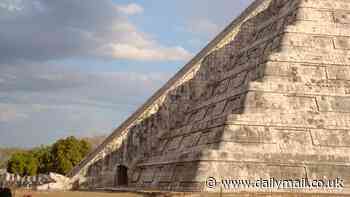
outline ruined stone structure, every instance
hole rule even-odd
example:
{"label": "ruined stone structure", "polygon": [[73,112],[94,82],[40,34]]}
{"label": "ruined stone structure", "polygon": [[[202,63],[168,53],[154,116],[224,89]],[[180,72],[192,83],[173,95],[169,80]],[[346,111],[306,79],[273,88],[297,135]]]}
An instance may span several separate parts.
{"label": "ruined stone structure", "polygon": [[68,190],[72,188],[72,186],[71,179],[62,175],[54,173],[45,174],[41,174],[34,176],[23,176],[23,177],[19,175],[9,173],[5,171],[0,171],[0,188],[15,187],[20,187],[33,189],[38,190],[43,190],[47,191],[52,190]]}
{"label": "ruined stone structure", "polygon": [[345,193],[350,186],[350,16],[350,0],[256,0],[235,20],[189,63],[137,111],[107,138],[103,143],[68,175],[82,187],[99,188],[127,186],[138,188],[178,191],[207,191],[206,182],[207,177],[245,179],[273,178],[280,179],[333,179],[339,177],[345,181]]}

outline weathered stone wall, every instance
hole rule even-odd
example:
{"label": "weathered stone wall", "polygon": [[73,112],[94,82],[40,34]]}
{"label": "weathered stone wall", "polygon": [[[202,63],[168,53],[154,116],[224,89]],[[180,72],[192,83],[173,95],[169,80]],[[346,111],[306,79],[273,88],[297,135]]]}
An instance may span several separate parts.
{"label": "weathered stone wall", "polygon": [[[223,175],[231,175],[238,178],[235,167],[242,168],[246,165],[250,165],[250,167],[242,171],[252,177],[258,177],[258,173],[264,166],[259,167],[249,163],[236,165],[236,161],[226,157],[235,149],[234,153],[249,154],[249,149],[256,152],[260,149],[258,142],[270,140],[268,136],[264,139],[259,139],[259,136],[251,136],[248,129],[236,129],[236,131],[229,131],[227,125],[227,116],[231,114],[245,114],[249,107],[253,108],[255,99],[251,99],[252,95],[249,90],[250,85],[253,81],[260,80],[264,77],[264,66],[271,54],[280,50],[281,42],[281,36],[286,25],[294,23],[297,1],[272,1],[267,8],[244,23],[231,42],[211,53],[203,60],[200,68],[190,83],[190,98],[188,102],[182,102],[181,106],[188,106],[186,111],[180,116],[184,119],[166,135],[161,138],[162,154],[150,158],[145,162],[139,164],[134,181],[135,186],[176,190],[204,190],[205,180],[210,176],[219,177]],[[238,138],[236,145],[240,150],[226,147],[230,142],[231,137]],[[280,168],[277,164],[273,169]],[[256,143],[254,148],[250,143]]]}
{"label": "weathered stone wall", "polygon": [[201,63],[204,57],[211,52],[223,46],[232,40],[239,31],[242,24],[249,19],[257,15],[269,5],[270,0],[256,0],[242,15],[235,20],[220,34],[182,69],[162,88],[157,92],[126,121],[109,136],[101,146],[94,151],[69,174],[72,178],[73,176],[83,178],[87,172],[89,166],[117,149],[121,149],[121,145],[130,129],[134,125],[145,119],[156,112],[163,103],[170,91],[175,89],[182,84],[192,79],[197,72],[201,65]]}
{"label": "weathered stone wall", "polygon": [[[91,168],[99,169],[103,167],[98,167],[101,162],[107,155],[111,154],[116,155],[115,150],[119,152],[119,157],[124,157],[126,152],[124,149],[126,148],[125,143],[126,139],[131,128],[157,112],[160,106],[167,106],[168,104],[163,104],[170,93],[168,92],[172,91],[186,82],[190,80],[195,76],[201,65],[203,58],[212,51],[218,49],[226,43],[231,41],[235,35],[239,32],[240,27],[244,22],[260,13],[263,10],[269,5],[269,1],[263,0],[256,0],[244,13],[231,24],[204,49],[172,79],[143,106],[141,108],[140,113],[136,112],[131,118],[131,121],[126,120],[125,125],[123,125],[115,131],[112,135],[108,137],[106,141],[91,154],[69,174],[74,179],[78,179],[82,182],[85,182],[85,175],[91,171],[90,166],[93,164],[98,164]],[[119,164],[123,164],[119,158]],[[111,169],[113,174],[115,169]],[[176,105],[172,105],[173,109]],[[113,182],[111,179],[109,182]]]}
{"label": "weathered stone wall", "polygon": [[191,76],[167,92],[151,113],[139,120],[120,136],[113,145],[108,146],[80,171],[80,180],[91,187],[115,187],[116,169],[117,165],[128,166],[129,186],[169,190],[206,190],[205,183],[207,177],[245,179],[273,178],[280,179],[308,178],[313,179],[333,179],[340,177],[350,184],[350,109],[349,58],[348,51],[350,47],[349,31],[350,15],[350,1],[338,0],[273,0],[262,1],[250,15],[232,31],[224,36],[225,40],[218,42],[216,47],[200,61],[200,65]]}

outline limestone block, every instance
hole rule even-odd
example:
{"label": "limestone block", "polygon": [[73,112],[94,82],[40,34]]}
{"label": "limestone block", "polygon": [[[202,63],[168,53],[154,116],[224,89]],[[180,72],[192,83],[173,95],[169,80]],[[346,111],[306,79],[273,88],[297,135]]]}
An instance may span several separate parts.
{"label": "limestone block", "polygon": [[291,126],[298,125],[301,127],[307,125],[306,120],[301,116],[298,118],[295,117],[295,114],[287,114],[280,112],[282,113],[270,113],[267,117],[265,113],[255,113],[240,115],[242,114],[235,114],[229,115],[228,120],[228,124],[235,124],[254,125],[264,125],[271,126],[269,125],[278,126]]}
{"label": "limestone block", "polygon": [[309,154],[310,154],[312,145],[312,139],[309,131],[300,129],[301,130],[285,129],[275,129],[274,135],[276,143],[277,143],[279,148],[281,152],[286,153]]}
{"label": "limestone block", "polygon": [[207,125],[206,128],[214,128],[219,127],[225,124],[226,120],[226,116],[222,116],[214,119],[210,119],[212,120],[207,121]]}
{"label": "limestone block", "polygon": [[[254,147],[258,144],[275,144],[278,149],[270,147],[269,150],[272,152],[286,152],[300,153],[305,152],[307,146],[311,151],[312,141],[310,133],[306,130],[300,129],[278,128],[269,127],[263,126],[252,126],[248,125],[244,126],[240,125],[230,125],[226,127],[225,132],[223,136],[223,141],[232,141],[238,143],[254,143]],[[236,151],[240,150],[237,146],[233,146]],[[241,151],[246,151],[247,147],[246,147]],[[249,148],[251,151],[256,149]]]}
{"label": "limestone block", "polygon": [[228,79],[221,81],[214,90],[214,96],[222,94],[226,92],[229,82],[229,79]]}
{"label": "limestone block", "polygon": [[108,187],[113,187],[115,183],[115,178],[116,174],[115,171],[103,171],[105,172],[101,175],[102,179],[100,184],[105,186]]}
{"label": "limestone block", "polygon": [[172,151],[170,150],[175,150],[180,147],[183,137],[181,135],[180,137],[176,137],[170,140],[166,146],[167,150]]}
{"label": "limestone block", "polygon": [[[243,82],[242,83],[242,79],[237,82],[233,82],[232,80],[238,77],[243,77],[238,74],[241,74],[242,72],[246,72],[253,69],[255,69],[257,64],[256,63],[246,62],[244,65],[237,67],[232,68],[231,70],[227,70],[226,72],[222,73],[222,75],[220,77],[221,80],[228,78],[232,79],[230,81],[229,87],[232,89],[233,89],[240,86]],[[246,74],[248,73],[244,73]]]}
{"label": "limestone block", "polygon": [[265,42],[264,44],[261,44],[253,47],[247,50],[247,54],[249,59],[251,60],[252,59],[256,59],[262,56],[266,47],[269,44]]}
{"label": "limestone block", "polygon": [[211,106],[209,108],[207,112],[206,117],[207,118],[215,117],[222,114],[224,110],[226,104],[226,100],[222,101]]}
{"label": "limestone block", "polygon": [[175,168],[174,178],[173,180],[177,182],[191,182],[196,181],[197,177],[196,175],[197,175],[199,164],[198,162],[193,162],[191,163],[187,163],[179,165],[178,164]]}
{"label": "limestone block", "polygon": [[214,117],[222,114],[225,108],[226,104],[226,100],[224,100],[218,103],[216,103],[211,115],[214,116]]}
{"label": "limestone block", "polygon": [[282,36],[281,45],[285,45],[297,47],[305,47],[322,49],[326,51],[326,50],[333,49],[334,47],[332,38],[324,36],[305,34],[287,33]]}
{"label": "limestone block", "polygon": [[156,150],[156,153],[160,153],[164,151],[166,148],[166,146],[168,142],[168,140],[164,139],[166,140],[160,140]]}
{"label": "limestone block", "polygon": [[336,130],[316,129],[312,129],[311,132],[313,140],[314,145],[319,146],[342,147],[350,147],[350,131],[348,130]]}
{"label": "limestone block", "polygon": [[308,49],[302,48],[297,48],[299,49],[284,47],[283,51],[279,52],[280,53],[275,53],[270,56],[269,59],[273,61],[281,61],[307,63],[324,64],[349,65],[350,63],[350,52],[344,51],[331,50],[323,51],[312,51]]}
{"label": "limestone block", "polygon": [[317,102],[319,107],[319,111],[326,112],[350,112],[350,97],[341,97],[323,96],[318,96],[317,98]]}
{"label": "limestone block", "polygon": [[207,111],[207,107],[203,107],[205,108],[200,109],[192,114],[192,117],[190,119],[190,123],[202,120],[204,118]]}
{"label": "limestone block", "polygon": [[346,37],[338,36],[334,38],[334,46],[336,49],[349,50],[350,50],[350,38],[348,37]]}
{"label": "limestone block", "polygon": [[300,1],[300,6],[301,7],[315,8],[326,9],[346,10],[350,10],[350,6],[348,2],[343,0],[304,0]]}
{"label": "limestone block", "polygon": [[333,84],[323,83],[325,84],[311,85],[306,85],[303,83],[282,83],[278,81],[269,80],[263,83],[251,82],[250,85],[249,90],[260,91],[265,91],[277,93],[297,94],[302,95],[319,95],[340,96],[346,96],[350,94],[350,90],[348,87],[340,86]]}
{"label": "limestone block", "polygon": [[171,182],[173,178],[175,166],[173,165],[165,165],[158,169],[155,175],[155,181],[162,182]]}
{"label": "limestone block", "polygon": [[301,112],[295,113],[271,112],[268,117],[263,113],[258,112],[256,113],[245,114],[243,115],[239,114],[235,114],[229,115],[227,124],[261,125],[274,126],[302,128],[315,128],[340,129],[348,129],[350,126],[350,114],[348,113],[325,112],[320,114],[316,113]]}
{"label": "limestone block", "polygon": [[199,132],[192,134],[188,136],[185,136],[181,145],[181,149],[184,150],[191,147],[196,146],[201,135],[201,133]]}
{"label": "limestone block", "polygon": [[287,26],[284,30],[284,32],[296,33],[313,34],[321,35],[338,36],[350,36],[350,26],[341,25],[343,26],[341,26],[337,24],[323,24],[318,22],[312,21],[299,21],[295,24],[290,26]]}
{"label": "limestone block", "polygon": [[333,180],[339,178],[343,179],[344,181],[344,185],[346,188],[350,187],[347,183],[349,183],[350,181],[350,167],[346,165],[313,165],[311,166],[307,166],[307,170],[308,178],[312,180]]}
{"label": "limestone block", "polygon": [[267,168],[265,177],[267,178],[267,177],[271,178],[271,177],[282,180],[295,179],[299,179],[306,178],[306,170],[304,167],[300,166],[286,166],[282,165],[278,166],[271,165],[270,167],[269,165],[265,167]]}
{"label": "limestone block", "polygon": [[[247,180],[268,179],[273,178],[281,180],[298,179],[306,178],[306,169],[302,166],[294,166],[274,165],[270,165],[266,163],[261,164],[257,163],[250,163],[248,162],[244,164],[235,163],[231,163],[227,162],[228,163],[217,163],[207,164],[212,170],[213,174],[218,175],[217,179],[243,179]],[[201,181],[203,180],[198,180]]]}
{"label": "limestone block", "polygon": [[[178,129],[177,135],[185,135],[191,133],[191,125],[186,125],[188,126],[185,126],[181,128]],[[176,132],[173,133],[176,134]]]}
{"label": "limestone block", "polygon": [[[275,35],[279,32],[277,27],[281,28],[280,24],[276,21],[272,22],[274,23],[264,24],[262,25],[264,26],[259,26],[256,31],[254,36],[254,40],[257,41],[261,41],[263,40],[271,37],[271,35]],[[283,21],[282,19],[281,21]]]}
{"label": "limestone block", "polygon": [[331,66],[327,66],[327,73],[328,79],[335,80],[350,80],[350,67],[346,66],[335,66],[329,65]]}
{"label": "limestone block", "polygon": [[202,145],[212,143],[219,142],[222,137],[223,132],[223,128],[222,127],[218,127],[218,128],[211,129],[202,133],[199,140],[198,145]]}
{"label": "limestone block", "polygon": [[191,130],[191,132],[200,131],[208,128],[208,121],[200,121],[202,122],[198,122],[192,125]]}
{"label": "limestone block", "polygon": [[263,111],[267,112],[277,110],[288,112],[303,111],[314,111],[314,112],[318,111],[317,105],[314,97],[299,96],[295,96],[283,94],[274,93],[254,92],[248,92],[245,103],[245,112],[250,112]]}
{"label": "limestone block", "polygon": [[304,20],[313,21],[317,21],[325,23],[333,23],[334,21],[332,12],[325,10],[310,8],[302,7],[297,10],[297,20]]}
{"label": "limestone block", "polygon": [[213,95],[215,86],[212,84],[210,85],[208,85],[203,88],[203,92],[197,97],[195,98],[198,98],[200,100],[206,100],[210,99]]}
{"label": "limestone block", "polygon": [[241,52],[241,53],[236,56],[238,57],[235,57],[235,66],[239,66],[244,64],[245,63],[249,61],[249,57],[247,52]]}
{"label": "limestone block", "polygon": [[258,126],[251,126],[233,125],[229,125],[225,127],[225,130],[222,139],[224,141],[231,141],[241,143],[273,143],[273,135],[269,128],[268,127]]}
{"label": "limestone block", "polygon": [[141,173],[140,182],[143,183],[149,183],[153,182],[155,173],[155,170],[157,169],[150,167],[143,169]]}
{"label": "limestone block", "polygon": [[245,97],[245,95],[239,95],[241,96],[234,97],[227,100],[227,104],[226,104],[224,112],[225,114],[229,113],[233,113],[239,109],[243,108],[243,104]]}
{"label": "limestone block", "polygon": [[337,23],[346,24],[350,24],[350,10],[346,11],[340,10],[338,10],[334,12],[334,21]]}
{"label": "limestone block", "polygon": [[321,66],[322,65],[308,64],[300,63],[278,62],[268,62],[263,66],[264,68],[264,76],[274,76],[285,77],[290,79],[294,82],[298,82],[313,83],[325,81],[327,79],[326,68]]}
{"label": "limestone block", "polygon": [[233,76],[230,81],[229,86],[229,91],[242,85],[243,85],[244,81],[245,80],[248,73],[249,72],[245,71],[243,72],[242,72],[238,74]]}

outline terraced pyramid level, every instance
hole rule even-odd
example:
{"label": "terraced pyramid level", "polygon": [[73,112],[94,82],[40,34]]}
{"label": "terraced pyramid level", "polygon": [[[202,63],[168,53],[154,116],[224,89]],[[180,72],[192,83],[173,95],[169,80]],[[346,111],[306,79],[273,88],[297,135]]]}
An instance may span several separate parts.
{"label": "terraced pyramid level", "polygon": [[135,188],[178,191],[213,191],[205,185],[208,177],[214,177],[218,180],[225,178],[246,179],[252,180],[273,178],[278,179],[329,179],[342,178],[345,184],[344,193],[350,186],[350,4],[349,0],[257,0],[250,6],[189,63],[125,122],[112,133],[110,137],[69,174],[73,179],[79,181],[80,187],[101,188],[126,186]]}

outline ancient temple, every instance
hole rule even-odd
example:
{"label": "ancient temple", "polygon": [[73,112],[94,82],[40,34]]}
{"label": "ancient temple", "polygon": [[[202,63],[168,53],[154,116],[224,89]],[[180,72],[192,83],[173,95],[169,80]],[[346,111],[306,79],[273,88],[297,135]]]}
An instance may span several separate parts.
{"label": "ancient temple", "polygon": [[129,118],[123,123],[94,151],[68,175],[82,187],[95,188],[124,187],[177,191],[211,191],[206,184],[208,177],[214,177],[218,180],[230,178],[255,180],[272,178],[284,180],[289,179],[329,180],[340,178],[345,182],[344,193],[350,186],[350,0],[256,0],[249,7]]}

